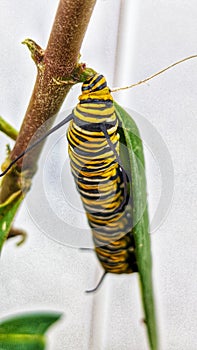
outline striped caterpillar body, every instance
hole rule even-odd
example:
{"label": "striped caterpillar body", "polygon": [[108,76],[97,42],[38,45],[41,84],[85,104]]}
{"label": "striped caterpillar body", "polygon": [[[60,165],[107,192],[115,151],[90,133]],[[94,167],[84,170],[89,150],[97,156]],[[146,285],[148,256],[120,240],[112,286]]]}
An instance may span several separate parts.
{"label": "striped caterpillar body", "polygon": [[106,272],[118,274],[136,272],[137,268],[135,254],[134,250],[135,248],[132,232],[132,217],[131,213],[132,199],[126,193],[126,201],[124,188],[129,186],[128,176],[126,185],[123,174],[124,170],[121,166],[119,160],[119,121],[117,117],[113,103],[113,99],[111,95],[105,79],[102,75],[97,74],[83,84],[82,89],[82,93],[79,98],[79,102],[73,111],[72,116],[67,135],[69,146],[69,154],[72,173],[86,212],[89,224],[92,229],[95,251],[100,262]]}

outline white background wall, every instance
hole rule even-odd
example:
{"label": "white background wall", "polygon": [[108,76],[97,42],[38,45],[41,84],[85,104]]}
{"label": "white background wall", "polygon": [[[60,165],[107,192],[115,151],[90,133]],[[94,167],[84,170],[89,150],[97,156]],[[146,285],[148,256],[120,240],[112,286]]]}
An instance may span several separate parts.
{"label": "white background wall", "polygon": [[[17,217],[16,226],[24,228],[28,231],[28,242],[20,248],[16,248],[13,240],[7,243],[4,247],[0,263],[0,317],[19,311],[34,310],[58,310],[64,312],[64,317],[49,333],[49,350],[71,349],[118,350],[148,350],[144,327],[141,322],[142,312],[136,275],[124,276],[108,276],[96,295],[85,295],[84,291],[95,285],[102,271],[93,253],[82,253],[76,248],[68,247],[51,239],[46,234],[62,241],[65,236],[74,237],[75,246],[78,238],[83,241],[83,237],[74,236],[71,227],[70,232],[65,232],[63,222],[58,231],[52,225],[47,210],[52,210],[57,215],[51,201],[62,193],[70,196],[72,202],[72,191],[67,193],[72,181],[68,170],[59,178],[66,187],[62,189],[60,194],[55,182],[51,182],[55,173],[48,149],[40,162],[41,170],[35,177],[33,187]],[[142,135],[145,139],[150,215],[152,219],[157,211],[160,196],[165,199],[165,194],[168,189],[164,190],[165,176],[161,177],[161,161],[170,166],[172,160],[174,173],[169,179],[169,188],[174,183],[173,200],[165,221],[159,222],[151,237],[154,266],[154,280],[161,345],[161,350],[195,350],[197,346],[195,331],[196,327],[197,286],[195,276],[197,239],[196,232],[197,218],[196,203],[197,187],[196,179],[197,167],[196,163],[197,101],[196,103],[197,59],[183,64],[142,86],[113,96],[132,111],[141,123]],[[98,0],[82,49],[82,60],[106,76],[110,86],[121,85],[143,79],[162,68],[186,56],[196,53],[197,9],[195,0],[186,1]],[[35,79],[36,71],[27,49],[19,43],[26,37],[34,38],[42,47],[46,46],[58,1],[1,1],[0,22],[1,35],[0,46],[0,114],[18,128],[25,112]],[[88,227],[84,223],[79,200],[74,191],[74,200],[71,214],[65,214],[65,220],[76,221],[74,216],[78,214],[79,226],[78,235]],[[77,86],[71,93],[64,109],[75,104],[80,90]],[[5,152],[5,144],[11,141],[1,134],[1,144],[0,155],[3,161]],[[166,146],[166,154],[157,159],[157,149],[162,144],[162,139]],[[159,139],[159,144],[152,143],[152,133],[155,128]],[[62,138],[64,130],[60,134],[62,155],[67,142]],[[70,207],[68,201],[60,204],[69,213]],[[151,130],[147,135],[143,116]],[[40,196],[42,187],[45,198],[44,205]],[[61,164],[65,165],[66,159],[61,155]],[[46,171],[49,167],[52,171],[47,175]],[[56,141],[53,137],[52,148]],[[170,174],[166,169],[166,178]]]}

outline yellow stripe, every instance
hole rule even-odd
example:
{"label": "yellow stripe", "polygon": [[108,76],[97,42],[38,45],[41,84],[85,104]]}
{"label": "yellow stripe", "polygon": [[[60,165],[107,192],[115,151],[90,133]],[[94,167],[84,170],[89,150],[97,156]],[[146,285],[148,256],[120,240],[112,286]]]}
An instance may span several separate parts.
{"label": "yellow stripe", "polygon": [[113,99],[109,91],[109,88],[107,87],[99,91],[93,92],[89,91],[91,90],[85,91],[83,91],[82,95],[79,96],[79,100],[82,101],[84,101],[88,99],[88,98],[93,99],[97,99],[106,100],[104,101],[109,100],[113,102]]}
{"label": "yellow stripe", "polygon": [[[103,116],[109,115],[109,114],[114,116],[114,121],[116,118],[116,116],[114,112],[114,106],[113,106],[110,108],[106,108],[102,110],[99,107],[101,106],[96,104],[93,106],[98,108],[97,109],[93,109],[89,108],[89,104],[86,105],[86,106],[78,104],[77,107],[79,111],[90,114],[94,115]],[[75,114],[76,109],[75,107],[74,114]]]}

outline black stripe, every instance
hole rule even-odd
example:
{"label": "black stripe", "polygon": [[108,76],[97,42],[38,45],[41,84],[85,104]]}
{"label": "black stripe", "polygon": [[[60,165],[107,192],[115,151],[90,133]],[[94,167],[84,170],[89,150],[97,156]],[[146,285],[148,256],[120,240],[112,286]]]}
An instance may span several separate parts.
{"label": "black stripe", "polygon": [[[86,122],[81,120],[76,117],[74,117],[74,123],[85,131],[92,132],[100,132],[102,131],[101,127],[103,123],[100,123],[98,120],[98,123],[92,123]],[[114,120],[114,122],[109,121],[111,122],[109,123],[105,122],[106,129],[109,130],[116,125],[117,121],[118,120]],[[102,135],[92,135],[93,136],[95,136],[97,138],[104,138],[104,136]],[[88,135],[86,136],[92,136],[90,135]],[[116,132],[112,133],[115,134],[115,133]],[[110,137],[112,136],[111,134]]]}
{"label": "black stripe", "polygon": [[94,165],[90,164],[87,163],[85,167],[84,164],[79,165],[74,162],[75,168],[79,169],[79,170],[87,173],[89,173],[87,172],[92,173],[100,171],[104,171],[106,170],[113,165],[114,161],[110,162],[112,163],[102,163]]}
{"label": "black stripe", "polygon": [[[87,135],[81,131],[76,128],[76,126],[80,127],[83,131],[93,131],[97,132],[95,131],[101,132],[101,129],[97,130],[96,131],[96,127],[94,130],[89,130],[87,129],[89,125],[93,125],[87,122],[83,122],[76,118],[75,117],[75,121],[73,125],[72,129],[74,129],[73,133],[74,135],[74,131],[78,134],[80,134],[80,136],[85,138],[89,136],[89,137],[93,137],[93,136],[97,139],[102,139],[102,140],[104,139],[104,135]],[[68,130],[69,135],[72,132]],[[102,123],[98,123],[98,126],[102,125],[100,124]],[[78,136],[77,134],[76,137]]]}
{"label": "black stripe", "polygon": [[[113,101],[110,99],[100,99],[90,98],[86,98],[88,99],[80,100],[80,102],[78,103],[83,104],[89,103],[102,104],[106,104],[106,107],[101,107],[101,110],[106,108],[107,107],[111,107],[113,105]],[[99,107],[95,107],[95,109],[97,108]],[[94,107],[89,107],[92,108]]]}
{"label": "black stripe", "polygon": [[[87,83],[85,82],[82,87],[82,91],[84,91],[91,90],[103,77],[103,75],[99,75],[91,84],[91,81],[90,82],[88,85],[89,86],[83,86]],[[94,78],[94,77],[91,79],[92,81]]]}
{"label": "black stripe", "polygon": [[104,83],[100,85],[96,88],[91,90],[91,92],[94,92],[99,91],[107,87],[107,83],[105,81]]}
{"label": "black stripe", "polygon": [[[106,154],[104,153],[109,153],[110,151],[112,152],[110,147],[104,147],[99,151],[95,152],[91,152],[91,150],[87,151],[89,150],[81,150],[76,147],[78,146],[72,145],[71,145],[75,153],[83,157],[90,158],[88,157],[93,157],[93,159],[98,157],[99,156]],[[117,141],[115,145],[114,143],[114,147],[116,147]]]}
{"label": "black stripe", "polygon": [[[111,191],[109,195],[109,193],[106,194],[106,193],[101,194],[98,190],[91,190],[87,191],[86,189],[87,194],[82,193],[82,189],[80,192],[80,187],[78,184],[78,189],[82,197],[86,199],[93,200],[95,199],[98,200],[98,204],[96,205],[94,205],[94,209],[95,209],[101,208],[102,210],[102,206],[103,205],[99,204],[99,200],[102,201],[106,199],[110,199],[112,196],[112,199],[111,203],[113,203],[113,196],[117,194],[117,190]],[[99,215],[100,214],[96,212],[95,214]],[[123,192],[120,190],[119,188],[119,192]],[[90,195],[88,195],[88,191],[90,193]],[[91,196],[91,194],[95,194],[93,195],[95,196]],[[100,213],[101,215],[103,214],[101,213]],[[97,205],[97,208],[96,207]]]}
{"label": "black stripe", "polygon": [[[110,181],[109,180],[108,178],[104,178],[101,176],[96,176],[94,175],[90,177],[92,178],[85,178],[79,177],[72,171],[74,178],[79,182],[83,183],[85,185],[91,185],[93,183],[95,185],[99,185],[102,181],[102,184],[106,184]],[[116,175],[115,175],[110,178],[111,182],[112,181],[116,179]]]}
{"label": "black stripe", "polygon": [[[85,155],[89,156],[89,154],[93,154],[93,155],[97,154],[100,155],[107,152],[111,151],[111,148],[109,146],[101,144],[91,143],[88,139],[81,143],[74,140],[73,134],[69,134],[70,138],[70,140],[69,141],[74,150],[78,145],[81,149],[81,151],[79,148],[79,152],[84,152],[80,155]],[[117,147],[118,141],[118,140],[114,143],[113,143],[115,148]],[[99,148],[102,153],[96,153],[96,151],[99,152]],[[96,147],[91,147],[90,149],[90,144]],[[78,155],[78,150],[76,152]]]}

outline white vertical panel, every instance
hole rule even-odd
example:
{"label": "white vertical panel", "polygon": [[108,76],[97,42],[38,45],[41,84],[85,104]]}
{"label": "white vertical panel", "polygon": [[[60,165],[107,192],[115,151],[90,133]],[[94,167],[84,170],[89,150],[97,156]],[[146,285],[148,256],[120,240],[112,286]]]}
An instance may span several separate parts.
{"label": "white vertical panel", "polygon": [[135,55],[135,47],[137,38],[136,34],[139,17],[139,1],[135,0],[130,1],[128,0],[121,0],[121,8],[119,20],[119,27],[117,41],[116,60],[116,64],[114,74],[114,79],[113,84],[119,86],[120,82],[124,87],[128,82],[128,76],[132,76],[134,59]]}

